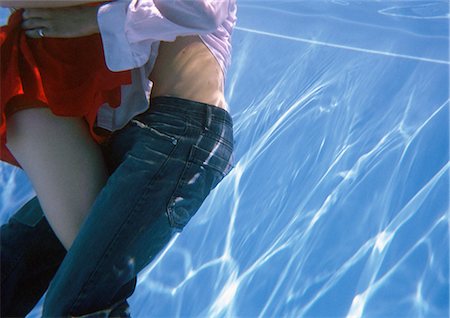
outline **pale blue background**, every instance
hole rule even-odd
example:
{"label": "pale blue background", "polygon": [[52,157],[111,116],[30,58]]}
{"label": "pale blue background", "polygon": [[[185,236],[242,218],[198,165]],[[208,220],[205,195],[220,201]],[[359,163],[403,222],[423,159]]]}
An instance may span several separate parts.
{"label": "pale blue background", "polygon": [[[131,299],[133,317],[449,317],[449,1],[239,1],[239,20],[234,36],[234,60],[228,76],[227,95],[236,129],[236,167],[206,201],[197,215],[166,252],[141,275],[136,293]],[[4,165],[0,165],[0,215],[2,221],[31,196],[31,188],[23,174]],[[30,317],[37,317],[38,307]]]}

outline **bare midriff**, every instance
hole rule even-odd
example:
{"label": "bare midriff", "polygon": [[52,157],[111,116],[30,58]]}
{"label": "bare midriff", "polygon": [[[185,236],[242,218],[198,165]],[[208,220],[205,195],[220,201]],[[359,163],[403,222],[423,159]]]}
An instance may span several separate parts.
{"label": "bare midriff", "polygon": [[223,72],[219,64],[211,52],[198,36],[186,36],[179,37],[173,42],[161,42],[158,55],[153,69],[149,77],[153,84],[151,97],[164,96],[169,96],[182,98],[209,104],[222,108],[227,109],[227,104],[224,97],[224,77]]}

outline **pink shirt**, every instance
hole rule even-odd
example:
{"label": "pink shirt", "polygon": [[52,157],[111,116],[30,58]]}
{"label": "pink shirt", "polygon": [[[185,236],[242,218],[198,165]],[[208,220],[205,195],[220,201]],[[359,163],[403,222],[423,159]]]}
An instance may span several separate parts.
{"label": "pink shirt", "polygon": [[122,106],[114,110],[106,105],[101,108],[98,115],[98,125],[109,130],[115,130],[121,128],[134,116],[148,109],[148,98],[151,87],[151,83],[147,80],[156,58],[160,41],[174,41],[177,36],[198,35],[216,58],[225,75],[230,64],[231,50],[231,34],[236,21],[236,0],[117,0],[101,6],[98,13],[98,22],[103,42],[106,61],[109,68],[114,71],[133,69],[133,84],[122,88]]}

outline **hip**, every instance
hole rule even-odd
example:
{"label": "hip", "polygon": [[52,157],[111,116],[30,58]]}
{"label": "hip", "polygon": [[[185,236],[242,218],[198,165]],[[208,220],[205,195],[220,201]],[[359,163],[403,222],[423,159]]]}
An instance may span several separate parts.
{"label": "hip", "polygon": [[110,166],[115,174],[129,179],[141,190],[145,192],[146,201],[156,200],[152,197],[157,195],[159,203],[164,205],[163,210],[153,211],[157,214],[166,213],[171,226],[176,229],[182,229],[198,209],[208,194],[230,171],[233,165],[233,135],[232,120],[228,112],[218,107],[173,97],[160,97],[152,100],[151,109],[144,113],[135,117],[122,129],[114,133],[105,146],[108,151],[106,156],[110,160]]}

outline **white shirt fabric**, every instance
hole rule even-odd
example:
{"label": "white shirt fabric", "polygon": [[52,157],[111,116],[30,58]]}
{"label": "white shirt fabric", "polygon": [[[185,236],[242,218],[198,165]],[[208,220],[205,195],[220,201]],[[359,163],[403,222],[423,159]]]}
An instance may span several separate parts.
{"label": "white shirt fabric", "polygon": [[225,75],[230,64],[231,54],[231,34],[236,21],[236,0],[118,0],[102,5],[98,12],[98,21],[103,44],[107,67],[113,71],[132,70],[132,85],[122,86],[122,102],[120,108],[112,108],[104,104],[99,111],[96,124],[101,127],[112,131],[122,128],[134,116],[145,111],[148,107],[151,84],[148,78],[157,56],[160,41],[174,41],[177,36],[198,35],[216,58]]}

